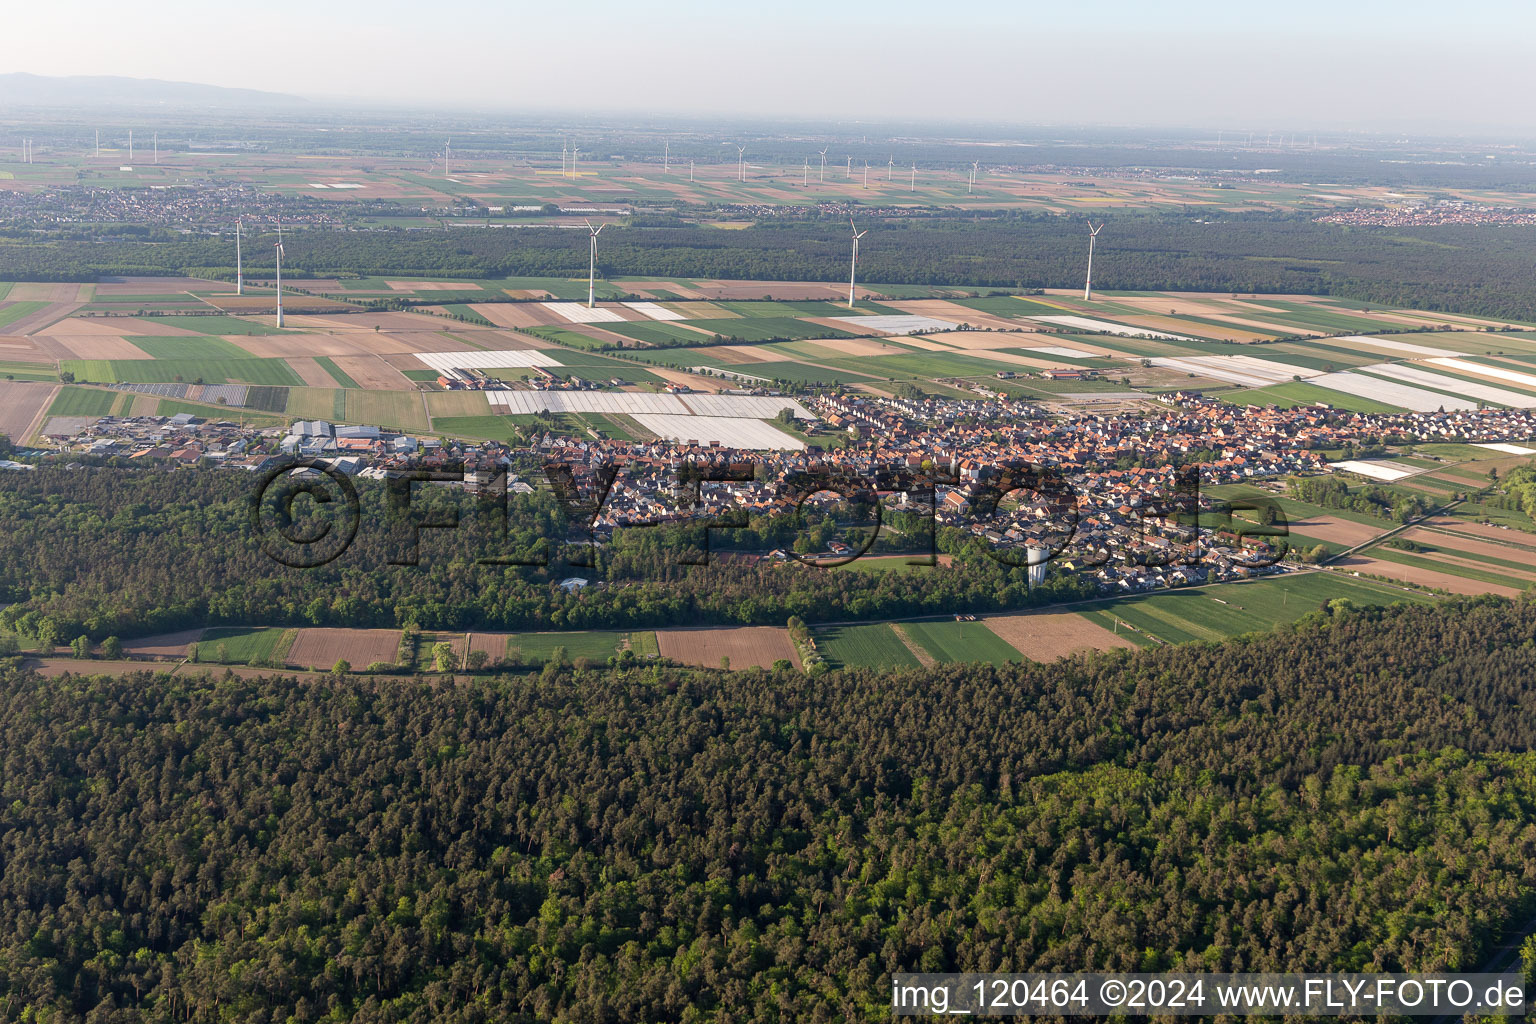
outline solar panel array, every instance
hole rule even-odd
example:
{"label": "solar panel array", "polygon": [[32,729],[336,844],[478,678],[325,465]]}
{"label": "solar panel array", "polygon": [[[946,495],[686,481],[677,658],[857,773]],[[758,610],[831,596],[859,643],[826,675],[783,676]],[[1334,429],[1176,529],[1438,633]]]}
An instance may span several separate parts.
{"label": "solar panel array", "polygon": [[717,442],[723,446],[747,450],[802,450],[805,446],[803,442],[786,434],[761,420],[710,416],[683,416],[640,414],[633,418],[646,429],[665,438],[677,441]]}
{"label": "solar panel array", "polygon": [[623,322],[625,318],[609,308],[599,307],[590,308],[578,302],[543,302],[539,303],[569,322],[578,323]]}
{"label": "solar panel array", "polygon": [[416,358],[433,369],[444,371],[452,368],[475,369],[514,367],[549,367],[562,365],[556,360],[540,351],[530,350],[499,350],[494,351],[445,352],[433,353],[415,353]]}

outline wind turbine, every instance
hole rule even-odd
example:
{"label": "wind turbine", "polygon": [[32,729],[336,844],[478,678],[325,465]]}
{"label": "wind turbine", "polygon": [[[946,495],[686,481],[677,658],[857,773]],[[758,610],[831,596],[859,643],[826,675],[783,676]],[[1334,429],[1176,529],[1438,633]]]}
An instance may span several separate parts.
{"label": "wind turbine", "polygon": [[278,239],[275,245],[276,263],[276,286],[277,292],[276,325],[279,329],[283,327],[283,312],[281,282],[281,271],[284,249],[282,244],[281,225],[279,220],[278,225]]}
{"label": "wind turbine", "polygon": [[849,308],[854,309],[855,297],[856,268],[859,245],[859,241],[868,230],[859,233],[852,218],[850,216],[850,225],[853,232],[852,241],[852,257],[850,275]]}
{"label": "wind turbine", "polygon": [[242,219],[237,217],[237,232],[236,236],[237,248],[237,296],[243,295],[243,269],[241,247]]}
{"label": "wind turbine", "polygon": [[973,192],[979,168],[979,161],[974,161],[970,178],[970,182],[968,188],[968,194]]}
{"label": "wind turbine", "polygon": [[690,162],[689,179],[690,183],[694,182],[694,167],[695,161],[690,157]]}
{"label": "wind turbine", "polygon": [[1091,301],[1091,286],[1092,264],[1095,243],[1097,236],[1104,226],[1104,221],[1098,227],[1094,227],[1090,220],[1089,224],[1090,232],[1090,241],[1084,297],[1085,301]]}
{"label": "wind turbine", "polygon": [[579,154],[579,146],[572,146],[570,177],[574,182],[578,177],[577,169],[577,165]]}
{"label": "wind turbine", "polygon": [[606,224],[593,228],[589,221],[584,221],[589,229],[590,235],[589,291],[588,308],[595,308],[595,262],[596,240],[601,231]]}
{"label": "wind turbine", "polygon": [[915,192],[915,163],[914,161],[911,171],[911,183],[909,189],[910,192]]}
{"label": "wind turbine", "polygon": [[664,174],[669,172],[669,140],[664,140]]}
{"label": "wind turbine", "polygon": [[562,178],[567,178],[568,140],[562,140]]}
{"label": "wind turbine", "polygon": [[807,156],[805,160],[803,172],[803,187],[808,187],[808,178],[809,162]]}
{"label": "wind turbine", "polygon": [[128,133],[129,153],[130,166],[133,162],[133,132],[131,128]]}
{"label": "wind turbine", "polygon": [[740,182],[745,183],[744,160],[745,145],[738,145],[738,160],[739,164],[738,169],[738,177]]}
{"label": "wind turbine", "polygon": [[444,161],[444,175],[445,179],[449,178],[450,171],[451,151],[451,140],[445,140]]}
{"label": "wind turbine", "polygon": [[99,128],[95,130],[95,156],[99,158],[100,154],[99,134]]}
{"label": "wind turbine", "polygon": [[894,165],[894,159],[892,156],[888,161],[888,177],[887,179],[888,183],[892,180]]}
{"label": "wind turbine", "polygon": [[821,159],[820,180],[823,185],[825,182],[825,158],[829,147],[818,152]]}
{"label": "wind turbine", "polygon": [[868,174],[869,166],[868,161],[865,161],[864,167],[862,187],[867,189],[868,185]]}
{"label": "wind turbine", "polygon": [[154,164],[158,165],[158,132],[156,131],[153,135],[153,149],[154,157],[153,155]]}
{"label": "wind turbine", "polygon": [[851,180],[851,155],[848,155],[845,171],[845,177],[847,180]]}

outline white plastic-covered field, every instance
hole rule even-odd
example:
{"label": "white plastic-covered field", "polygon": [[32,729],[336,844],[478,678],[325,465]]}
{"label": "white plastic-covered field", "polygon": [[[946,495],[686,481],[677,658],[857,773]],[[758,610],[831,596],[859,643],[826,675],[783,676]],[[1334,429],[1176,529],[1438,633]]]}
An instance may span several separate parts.
{"label": "white plastic-covered field", "polygon": [[809,420],[817,417],[794,399],[766,396],[691,395],[679,396],[692,414],[706,416],[770,418],[787,408],[791,410],[797,418]]}
{"label": "white plastic-covered field", "polygon": [[761,420],[706,416],[681,416],[641,414],[633,418],[646,429],[669,440],[685,442],[694,441],[704,444],[715,442],[727,447],[755,450],[803,450],[805,444]]}
{"label": "white plastic-covered field", "polygon": [[1524,446],[1508,443],[1474,443],[1473,446],[1506,454],[1519,455],[1536,454],[1536,449]]}
{"label": "white plastic-covered field", "polygon": [[1296,376],[1309,377],[1321,372],[1314,369],[1245,356],[1192,356],[1188,357],[1155,357],[1149,361],[1154,365],[1252,387],[1260,387],[1293,380]]}
{"label": "white plastic-covered field", "polygon": [[1095,358],[1093,353],[1061,346],[1026,346],[1022,351],[1059,357],[1074,358]]}
{"label": "white plastic-covered field", "polygon": [[1478,408],[1476,402],[1440,394],[1405,384],[1347,371],[1341,371],[1311,378],[1308,383],[1355,396],[1414,411],[1431,412],[1443,409],[1447,411],[1463,411]]}
{"label": "white plastic-covered field", "polygon": [[1317,340],[1325,344],[1347,342],[1354,346],[1358,346],[1390,352],[1421,356],[1454,356],[1459,354],[1450,350],[1378,337],[1364,336],[1342,336],[1335,338],[1325,338]]}
{"label": "white plastic-covered field", "polygon": [[1386,482],[1398,480],[1414,475],[1415,471],[1408,470],[1383,464],[1353,460],[1346,460],[1329,464],[1330,470],[1343,470]]}
{"label": "white plastic-covered field", "polygon": [[622,322],[626,319],[610,308],[600,307],[589,307],[577,302],[543,302],[539,304],[569,322],[581,323]]}
{"label": "white plastic-covered field", "polygon": [[1514,408],[1536,408],[1536,396],[1464,380],[1402,364],[1378,364],[1359,368],[1364,371],[1448,392],[1482,402],[1508,406]]}
{"label": "white plastic-covered field", "polygon": [[1425,361],[1431,364],[1465,374],[1483,376],[1505,381],[1526,387],[1536,388],[1536,375],[1458,358],[1433,358]]}
{"label": "white plastic-covered field", "polygon": [[524,367],[550,367],[563,365],[540,350],[498,350],[490,351],[415,353],[415,357],[429,367],[441,371],[453,368],[462,369],[474,369]]}
{"label": "white plastic-covered field", "polygon": [[901,314],[903,315],[871,315],[830,317],[830,319],[849,323],[862,328],[869,328],[889,334],[911,334],[954,330],[959,325],[954,322],[927,316]]}
{"label": "white plastic-covered field", "polygon": [[1196,340],[1189,337],[1074,315],[1054,314],[1027,317],[1035,321],[1082,330],[1131,337],[1137,336],[1187,341]]}
{"label": "white plastic-covered field", "polygon": [[755,396],[687,395],[576,391],[485,391],[485,395],[493,408],[504,409],[513,414],[531,415],[542,412],[561,413],[605,413],[636,416],[642,415],[695,416],[723,419],[759,419],[775,416],[783,408],[791,409],[798,418],[813,419],[814,415],[794,400]]}
{"label": "white plastic-covered field", "polygon": [[686,319],[682,314],[664,307],[654,302],[646,301],[622,302],[625,307],[640,313],[652,320],[663,321],[677,321]]}

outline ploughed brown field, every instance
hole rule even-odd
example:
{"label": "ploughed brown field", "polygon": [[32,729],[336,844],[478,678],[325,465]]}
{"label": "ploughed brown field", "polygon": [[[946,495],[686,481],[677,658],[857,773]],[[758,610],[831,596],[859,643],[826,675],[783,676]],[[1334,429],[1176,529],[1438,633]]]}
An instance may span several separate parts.
{"label": "ploughed brown field", "polygon": [[729,657],[731,669],[754,667],[770,668],[775,660],[786,659],[799,667],[799,657],[784,628],[762,626],[719,629],[679,630],[657,630],[657,636],[660,656],[689,665],[720,668],[722,657]]}
{"label": "ploughed brown field", "polygon": [[1069,612],[1039,613],[983,616],[983,620],[988,628],[1031,660],[1044,663],[1081,651],[1090,650],[1135,649],[1132,642],[1074,613]]}
{"label": "ploughed brown field", "polygon": [[1456,594],[1465,595],[1493,594],[1508,597],[1516,597],[1520,591],[1511,587],[1483,582],[1455,575],[1360,555],[1356,555],[1339,560],[1335,565],[1388,579],[1437,588]]}
{"label": "ploughed brown field", "polygon": [[140,658],[180,658],[185,656],[189,645],[200,640],[205,631],[202,627],[170,633],[146,637],[123,643],[123,651],[127,656]]}
{"label": "ploughed brown field", "polygon": [[0,381],[0,434],[18,444],[22,443],[30,436],[42,413],[58,390],[58,386],[43,382]]}
{"label": "ploughed brown field", "polygon": [[328,628],[301,628],[286,658],[289,665],[305,668],[329,669],[337,660],[346,659],[354,668],[361,669],[376,662],[395,663],[401,634],[399,630]]}

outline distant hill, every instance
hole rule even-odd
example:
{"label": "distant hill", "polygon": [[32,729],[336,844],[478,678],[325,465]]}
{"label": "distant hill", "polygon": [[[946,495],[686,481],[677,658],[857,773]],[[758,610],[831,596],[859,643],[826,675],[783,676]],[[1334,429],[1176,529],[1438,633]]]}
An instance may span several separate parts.
{"label": "distant hill", "polygon": [[172,107],[252,108],[289,107],[306,105],[308,101],[298,96],[249,89],[229,88],[201,84],[116,76],[44,76],[27,73],[0,73],[0,106],[100,107],[157,105]]}

